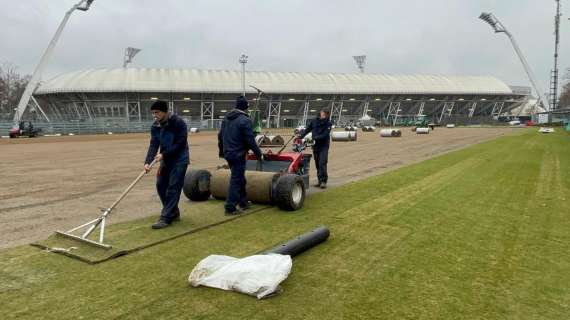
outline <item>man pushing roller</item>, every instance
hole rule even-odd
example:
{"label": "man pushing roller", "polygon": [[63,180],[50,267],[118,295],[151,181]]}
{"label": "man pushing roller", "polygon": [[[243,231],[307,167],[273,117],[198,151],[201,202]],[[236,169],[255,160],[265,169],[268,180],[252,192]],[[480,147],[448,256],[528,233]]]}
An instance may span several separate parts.
{"label": "man pushing roller", "polygon": [[235,215],[248,208],[250,203],[247,201],[245,172],[246,166],[246,158],[248,150],[252,150],[258,160],[262,160],[262,153],[255,141],[253,133],[252,122],[245,110],[249,107],[248,102],[244,96],[239,96],[236,100],[236,105],[235,109],[229,112],[223,120],[218,136],[219,156],[227,161],[231,171],[229,190],[225,205],[225,211],[226,215]]}
{"label": "man pushing roller", "polygon": [[179,117],[168,112],[168,104],[164,101],[159,100],[154,102],[151,106],[152,115],[155,120],[151,128],[151,139],[146,158],[144,167],[147,173],[150,171],[150,163],[155,159],[160,165],[157,176],[156,188],[163,206],[159,220],[151,226],[154,229],[161,229],[167,227],[174,221],[180,221],[180,212],[178,207],[181,191],[183,187],[186,170],[189,163],[188,131],[185,122]]}
{"label": "man pushing roller", "polygon": [[317,168],[318,182],[315,186],[325,189],[328,181],[327,165],[328,161],[328,154],[330,143],[330,133],[332,129],[332,124],[329,118],[329,112],[326,110],[321,110],[319,115],[316,119],[312,120],[302,134],[300,138],[303,138],[312,131],[312,138],[314,142],[313,151],[316,168]]}

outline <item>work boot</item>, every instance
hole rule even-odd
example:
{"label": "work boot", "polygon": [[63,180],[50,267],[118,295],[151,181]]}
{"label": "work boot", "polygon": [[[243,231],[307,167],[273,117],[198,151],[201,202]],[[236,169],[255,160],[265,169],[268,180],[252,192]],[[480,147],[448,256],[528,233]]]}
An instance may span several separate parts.
{"label": "work boot", "polygon": [[240,209],[243,211],[247,211],[245,210],[251,209],[252,205],[252,202],[251,201],[247,201],[245,205],[241,205],[240,203],[239,208]]}
{"label": "work boot", "polygon": [[321,187],[321,182],[318,182],[318,183],[313,186],[317,188]]}
{"label": "work boot", "polygon": [[162,220],[159,220],[155,223],[152,225],[152,229],[162,229],[170,226],[170,223],[168,223],[165,221],[161,219]]}
{"label": "work boot", "polygon": [[322,189],[326,189],[327,187],[327,183],[325,182],[321,182],[320,185],[321,190]]}
{"label": "work boot", "polygon": [[172,220],[174,222],[179,222],[181,220],[180,217],[180,211],[178,208],[175,212],[174,216]]}
{"label": "work boot", "polygon": [[244,212],[239,208],[234,209],[236,210],[230,211],[232,210],[227,210],[226,208],[225,213],[225,215],[228,216],[236,216]]}

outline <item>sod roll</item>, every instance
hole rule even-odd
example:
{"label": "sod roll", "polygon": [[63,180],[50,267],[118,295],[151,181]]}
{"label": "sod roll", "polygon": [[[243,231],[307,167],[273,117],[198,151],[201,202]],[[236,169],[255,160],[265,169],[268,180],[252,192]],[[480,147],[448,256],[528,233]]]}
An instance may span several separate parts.
{"label": "sod roll", "polygon": [[271,142],[271,145],[276,145],[281,146],[285,144],[285,142],[283,138],[279,135],[270,135],[272,136],[268,136],[268,140],[269,138]]}
{"label": "sod roll", "polygon": [[269,145],[271,144],[271,140],[268,136],[264,135],[257,135],[255,139],[256,142],[258,146],[262,146]]}
{"label": "sod roll", "polygon": [[401,137],[402,134],[400,129],[382,129],[380,132],[380,136],[383,137]]}
{"label": "sod roll", "polygon": [[331,137],[332,141],[342,142],[346,142],[351,141],[351,136],[349,131],[333,131],[335,132],[331,132]]}
{"label": "sod roll", "polygon": [[[255,203],[271,203],[272,197],[271,197],[273,181],[279,177],[279,173],[254,171],[246,171],[246,177],[247,183],[246,185],[247,199]],[[210,179],[210,192],[215,198],[224,199],[227,197],[231,174],[230,170],[224,169],[220,169],[212,172],[212,175]]]}

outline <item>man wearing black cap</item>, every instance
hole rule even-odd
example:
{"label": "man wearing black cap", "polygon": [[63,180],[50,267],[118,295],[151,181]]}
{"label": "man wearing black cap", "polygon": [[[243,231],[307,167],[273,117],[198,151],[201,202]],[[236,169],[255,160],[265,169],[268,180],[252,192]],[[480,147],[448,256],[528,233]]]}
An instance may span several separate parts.
{"label": "man wearing black cap", "polygon": [[249,204],[247,200],[245,171],[246,167],[246,156],[248,151],[252,150],[258,159],[261,160],[262,154],[254,139],[251,119],[245,111],[248,107],[248,102],[244,96],[239,96],[236,100],[236,105],[235,109],[229,112],[223,120],[218,136],[219,156],[227,161],[231,171],[230,185],[225,205],[225,209],[226,215],[235,215],[248,208]]}
{"label": "man wearing black cap", "polygon": [[165,101],[157,100],[151,106],[152,115],[155,121],[151,128],[151,139],[144,166],[146,172],[150,172],[150,163],[154,160],[160,163],[157,175],[157,181],[156,186],[158,194],[163,206],[159,220],[151,226],[154,229],[161,229],[167,227],[174,221],[180,221],[180,212],[178,207],[181,191],[183,187],[186,170],[189,163],[189,150],[187,138],[188,136],[187,127],[184,121],[179,117],[168,112],[168,106]]}

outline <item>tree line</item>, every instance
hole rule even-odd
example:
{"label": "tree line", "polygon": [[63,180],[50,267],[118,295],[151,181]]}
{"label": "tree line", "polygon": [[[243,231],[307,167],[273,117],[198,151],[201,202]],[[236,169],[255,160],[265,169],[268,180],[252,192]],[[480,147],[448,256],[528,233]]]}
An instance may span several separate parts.
{"label": "tree line", "polygon": [[11,63],[2,63],[0,66],[0,119],[5,120],[11,120],[14,114],[14,110],[17,106],[22,95],[31,77],[30,75],[23,75],[19,73],[16,66]]}

